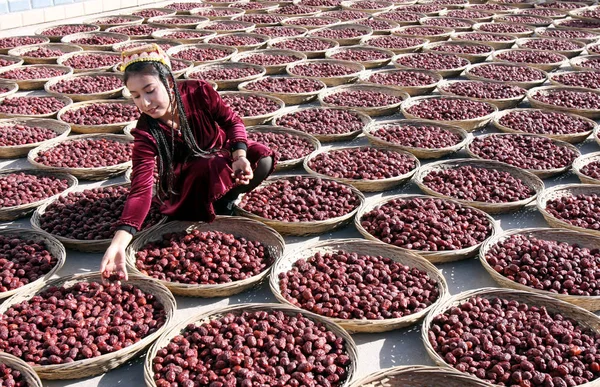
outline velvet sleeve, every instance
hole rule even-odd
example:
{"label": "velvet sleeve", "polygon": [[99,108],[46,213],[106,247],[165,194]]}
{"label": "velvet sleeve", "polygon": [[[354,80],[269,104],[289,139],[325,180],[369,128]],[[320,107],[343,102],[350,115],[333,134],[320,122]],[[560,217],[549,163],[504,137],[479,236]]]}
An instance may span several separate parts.
{"label": "velvet sleeve", "polygon": [[139,231],[149,211],[152,201],[152,191],[154,183],[154,178],[153,174],[157,152],[156,146],[147,133],[136,133],[134,143],[132,154],[132,173],[131,188],[118,224],[131,226]]}
{"label": "velvet sleeve", "polygon": [[204,96],[200,97],[203,98],[211,115],[216,122],[223,130],[226,134],[227,142],[231,144],[238,142],[247,143],[247,132],[242,120],[223,100],[216,90],[214,90],[211,85],[206,82],[201,82],[199,88]]}

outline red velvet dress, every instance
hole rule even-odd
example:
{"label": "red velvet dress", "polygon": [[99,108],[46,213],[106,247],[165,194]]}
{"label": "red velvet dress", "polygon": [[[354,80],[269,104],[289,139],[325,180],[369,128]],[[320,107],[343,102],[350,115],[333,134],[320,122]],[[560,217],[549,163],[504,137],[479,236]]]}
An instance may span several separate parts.
{"label": "red velvet dress", "polygon": [[[175,188],[179,195],[170,198],[162,204],[160,209],[163,214],[180,220],[201,221],[213,221],[215,216],[212,204],[236,185],[231,176],[231,158],[228,151],[226,155],[219,154],[209,158],[194,158],[184,163],[181,156],[182,139],[175,130],[175,154],[174,158]],[[273,155],[272,151],[264,145],[247,139],[246,131],[241,118],[226,105],[211,85],[203,81],[189,80],[178,84],[188,122],[199,146],[203,149],[217,148],[229,150],[231,145],[236,142],[244,142],[248,145],[247,156],[254,170],[260,158]],[[134,137],[132,160],[133,167],[130,193],[118,224],[132,226],[139,230],[151,206],[154,181],[153,174],[155,158],[158,154],[156,142],[149,131],[148,116],[142,113],[135,129],[130,132]],[[169,141],[171,137],[171,128],[159,121]]]}

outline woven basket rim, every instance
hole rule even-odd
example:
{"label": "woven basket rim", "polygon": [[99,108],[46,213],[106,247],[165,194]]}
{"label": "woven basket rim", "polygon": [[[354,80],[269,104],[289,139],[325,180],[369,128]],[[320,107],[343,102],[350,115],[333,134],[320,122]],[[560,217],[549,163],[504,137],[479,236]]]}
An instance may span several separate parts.
{"label": "woven basket rim", "polygon": [[321,26],[311,25],[300,25],[292,24],[290,23],[296,20],[305,19],[307,16],[297,16],[293,17],[289,17],[283,20],[279,23],[283,26],[294,26],[306,28],[308,30],[317,28],[322,27],[329,27],[341,23],[341,20],[338,18],[327,16],[319,16],[309,17],[312,19],[323,20],[330,21],[330,24],[325,25]]}
{"label": "woven basket rim", "polygon": [[42,383],[39,377],[32,367],[21,359],[14,356],[4,352],[0,352],[0,364],[4,364],[15,370],[19,371],[24,379],[28,386],[33,387],[43,387]]}
{"label": "woven basket rim", "polygon": [[589,89],[580,87],[554,86],[541,86],[534,88],[530,89],[527,94],[527,98],[529,101],[533,101],[540,106],[547,107],[551,109],[559,110],[560,108],[589,114],[596,114],[600,113],[600,107],[597,109],[588,109],[566,108],[549,104],[544,102],[537,101],[533,96],[535,93],[539,92],[546,93],[557,89],[564,90],[583,92],[590,92],[596,94],[600,96],[600,90]]}
{"label": "woven basket rim", "polygon": [[[415,37],[415,39],[420,39],[422,42],[416,45],[412,46],[405,47],[399,48],[385,48],[392,51],[395,50],[402,50],[404,51],[417,50],[421,48],[430,43],[430,40],[429,40],[425,38]],[[381,36],[383,35],[371,35],[371,36],[361,39],[360,43],[358,44],[363,45],[370,47],[378,47],[376,46],[369,46],[369,41],[371,40],[384,38],[388,35]]]}
{"label": "woven basket rim", "polygon": [[[593,68],[583,66],[584,62],[584,61],[591,60],[595,60],[600,59],[600,53],[596,54],[579,56],[574,57],[569,60],[569,64],[575,69],[578,70],[593,70]],[[592,45],[596,45],[597,43],[596,42],[591,44]],[[587,45],[586,48],[587,50]]]}
{"label": "woven basket rim", "polygon": [[[536,27],[520,23],[501,23],[505,24],[517,25],[525,27],[530,31],[525,32],[507,33],[502,35],[508,35],[516,37],[524,37],[533,35]],[[483,25],[487,24],[491,24],[491,22],[481,22],[473,25],[473,31],[475,32],[479,31],[484,32],[489,32],[487,31],[481,31],[480,29]],[[489,0],[492,1],[494,0]]]}
{"label": "woven basket rim", "polygon": [[[407,36],[424,37],[428,36],[433,37],[449,36],[456,31],[455,29],[450,27],[434,26],[429,26],[418,24],[416,25],[407,25],[398,27],[397,29],[393,31],[393,35],[402,36]],[[438,28],[444,31],[444,32],[440,34],[430,35],[406,35],[402,33],[406,30],[413,28],[425,28]],[[426,15],[425,18],[429,18]]]}
{"label": "woven basket rim", "polygon": [[511,14],[502,14],[498,15],[495,15],[493,18],[494,21],[506,22],[510,23],[510,21],[502,20],[507,17],[514,16],[522,16],[531,17],[539,19],[543,21],[542,24],[538,23],[520,23],[518,24],[523,24],[535,27],[540,27],[549,26],[552,22],[554,19],[548,17],[537,15],[531,15]]}
{"label": "woven basket rim", "polygon": [[518,38],[514,36],[508,34],[504,34],[489,32],[481,31],[483,32],[471,31],[464,31],[462,32],[456,32],[451,35],[451,41],[461,41],[462,43],[461,37],[467,35],[477,33],[484,33],[488,35],[503,37],[509,37],[513,38],[509,40],[485,41],[480,41],[466,40],[466,42],[480,42],[485,44],[490,43],[503,43],[511,46],[515,43]]}
{"label": "woven basket rim", "polygon": [[116,15],[110,15],[98,16],[86,19],[84,23],[99,25],[116,25],[112,23],[107,24],[101,22],[105,19],[116,17],[122,17],[130,20],[126,22],[121,22],[117,24],[122,25],[126,25],[131,24],[140,23],[144,21],[144,17],[130,14],[120,14]]}
{"label": "woven basket rim", "polygon": [[600,179],[589,176],[582,173],[581,170],[583,167],[592,162],[599,161],[600,159],[600,152],[595,152],[591,153],[583,154],[574,160],[572,165],[573,171],[578,177],[583,178],[590,182],[595,182],[596,184],[600,184]]}
{"label": "woven basket rim", "polygon": [[429,366],[412,365],[410,366],[397,366],[390,368],[380,370],[366,375],[354,381],[350,387],[359,387],[363,386],[370,387],[382,387],[387,386],[389,381],[397,382],[398,377],[402,383],[402,375],[411,374],[421,374],[429,380],[432,378],[441,378],[446,381],[448,386],[454,386],[483,387],[490,385],[465,373],[460,373],[454,369]]}
{"label": "woven basket rim", "polygon": [[396,54],[391,50],[379,47],[360,45],[353,45],[349,46],[342,46],[326,50],[325,55],[325,59],[331,59],[338,60],[332,57],[337,54],[345,51],[360,50],[373,51],[381,53],[386,55],[388,57],[377,59],[363,60],[355,62],[362,64],[365,68],[375,67],[379,67],[384,66],[389,63]]}
{"label": "woven basket rim", "polygon": [[[578,19],[562,19],[560,20],[554,20],[552,24],[555,28],[560,28],[564,29],[568,28],[577,29],[581,29],[581,28],[565,26],[562,25],[567,21],[576,20]],[[596,33],[600,31],[600,23],[598,23],[598,28],[586,28],[583,30],[589,30],[592,32],[596,32]],[[599,21],[595,20],[593,21],[597,22]]]}

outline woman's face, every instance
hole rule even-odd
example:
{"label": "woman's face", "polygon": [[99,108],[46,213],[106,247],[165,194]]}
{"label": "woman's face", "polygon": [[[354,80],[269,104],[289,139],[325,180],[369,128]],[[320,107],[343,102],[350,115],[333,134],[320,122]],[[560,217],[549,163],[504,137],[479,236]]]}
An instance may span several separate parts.
{"label": "woman's face", "polygon": [[157,76],[146,74],[134,74],[129,77],[126,85],[132,96],[134,102],[140,111],[156,119],[163,118],[170,118],[169,95],[163,84]]}

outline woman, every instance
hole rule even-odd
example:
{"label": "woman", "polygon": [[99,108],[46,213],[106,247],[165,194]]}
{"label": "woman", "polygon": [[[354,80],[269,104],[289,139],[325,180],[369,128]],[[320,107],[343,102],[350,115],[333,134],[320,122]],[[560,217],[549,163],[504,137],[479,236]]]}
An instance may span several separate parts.
{"label": "woman", "polygon": [[240,194],[254,189],[272,172],[274,166],[273,151],[261,144],[247,140],[246,130],[241,119],[223,101],[211,85],[203,81],[176,82],[170,68],[170,61],[158,45],[151,44],[123,53],[124,82],[141,114],[136,127],[131,133],[134,137],[132,160],[133,166],[130,192],[113,239],[103,258],[100,270],[106,277],[114,274],[121,279],[127,279],[125,249],[141,226],[150,208],[154,181],[155,157],[159,172],[157,199],[161,201],[160,211],[172,219],[212,222],[217,214],[231,215],[233,203]]}

